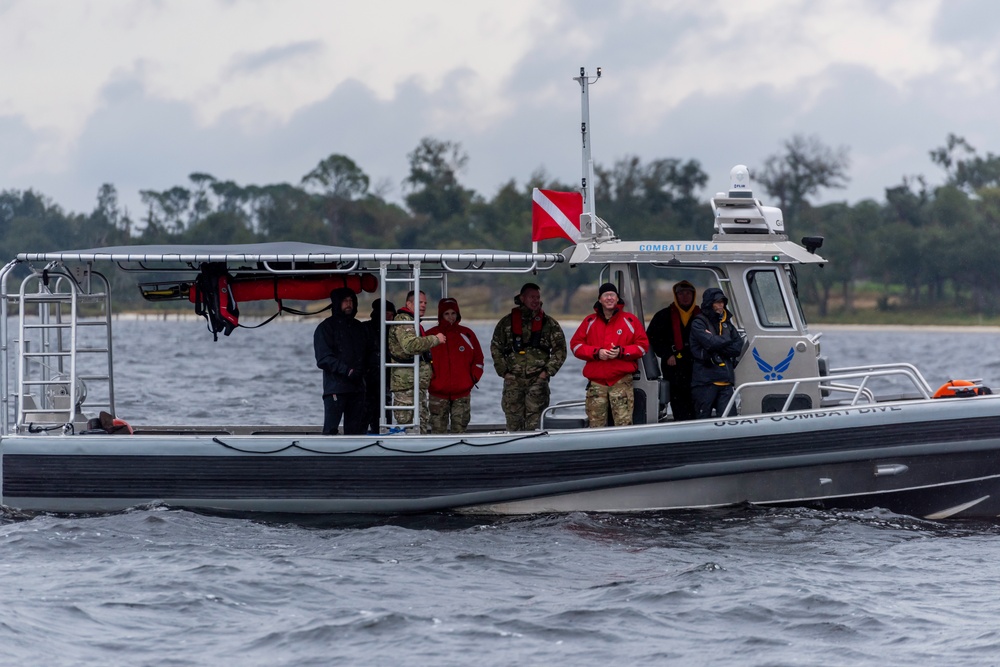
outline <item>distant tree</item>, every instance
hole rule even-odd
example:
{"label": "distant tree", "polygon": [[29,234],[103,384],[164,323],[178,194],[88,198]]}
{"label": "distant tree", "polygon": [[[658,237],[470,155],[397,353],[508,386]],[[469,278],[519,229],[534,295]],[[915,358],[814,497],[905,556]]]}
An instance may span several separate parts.
{"label": "distant tree", "polygon": [[469,158],[458,142],[442,141],[426,136],[408,156],[411,171],[403,183],[411,190],[405,198],[406,204],[413,213],[424,216],[434,222],[442,222],[465,213],[475,193],[462,187],[457,176],[465,169]]}
{"label": "distant tree", "polygon": [[961,189],[969,193],[974,193],[982,188],[1000,186],[1000,157],[988,152],[985,157],[980,157],[975,149],[963,138],[950,133],[946,140],[946,145],[930,151],[931,161],[943,168],[947,175],[947,184]]}
{"label": "distant tree", "polygon": [[330,243],[329,235],[320,214],[315,210],[309,194],[300,188],[283,183],[252,188],[253,205],[259,231],[265,239],[272,241],[285,240],[295,240],[318,243]]}
{"label": "distant tree", "polygon": [[870,244],[874,228],[873,222],[879,219],[880,206],[872,200],[865,200],[853,206],[843,203],[835,203],[810,209],[801,221],[801,225],[808,225],[809,233],[822,235],[827,240],[820,252],[830,262],[818,270],[800,269],[801,274],[814,280],[820,317],[828,316],[831,293],[839,284],[843,300],[843,307],[846,312],[854,312],[854,283],[867,272],[869,255],[866,251]]}
{"label": "distant tree", "polygon": [[57,204],[47,197],[30,189],[25,191],[6,191],[0,194],[0,246],[6,259],[18,252],[28,249],[40,251],[79,247],[79,220],[67,216]]}
{"label": "distant tree", "polygon": [[312,206],[327,227],[328,242],[348,246],[360,245],[361,238],[370,241],[371,232],[377,231],[379,219],[368,204],[378,204],[377,197],[367,195],[371,180],[348,156],[333,154],[323,160],[300,181],[304,188],[311,193]]}
{"label": "distant tree", "polygon": [[241,215],[230,212],[215,211],[209,214],[187,229],[184,234],[183,239],[184,243],[205,244],[252,243],[259,240],[250,228],[246,225],[246,221]]}
{"label": "distant tree", "polygon": [[118,198],[117,191],[113,184],[105,183],[100,186],[97,196],[97,205],[94,211],[93,215],[98,215],[111,226],[118,227],[121,217],[121,213],[118,204]]}
{"label": "distant tree", "polygon": [[214,185],[217,179],[211,175],[206,173],[196,172],[189,175],[189,179],[194,185],[194,189],[191,198],[188,226],[196,225],[200,221],[212,212],[214,208],[209,196],[211,190],[211,186]]}
{"label": "distant tree", "polygon": [[140,190],[140,198],[147,207],[148,213],[147,226],[157,229],[161,228],[169,234],[180,234],[185,229],[185,215],[191,202],[191,191],[178,185],[166,191],[160,192],[149,190]]}
{"label": "distant tree", "polygon": [[711,224],[711,219],[706,217],[703,203],[699,201],[697,194],[707,183],[708,177],[696,160],[683,161],[675,158],[656,159],[644,165],[638,156],[625,156],[608,169],[599,165],[595,167],[596,183],[596,206],[598,215],[607,221],[618,233],[633,237],[647,238],[666,234],[678,236],[705,231],[703,226]]}
{"label": "distant tree", "polygon": [[330,197],[348,200],[354,200],[365,196],[368,192],[370,181],[369,177],[349,157],[339,154],[332,154],[319,163],[316,167],[302,178],[301,183],[308,190],[317,191]]}
{"label": "distant tree", "polygon": [[786,229],[797,221],[803,206],[807,204],[807,199],[825,188],[844,188],[849,180],[847,172],[850,162],[847,147],[833,149],[825,145],[815,136],[808,137],[797,134],[783,143],[783,150],[766,158],[763,167],[754,174],[755,180],[760,183],[767,193],[778,200],[786,223]]}

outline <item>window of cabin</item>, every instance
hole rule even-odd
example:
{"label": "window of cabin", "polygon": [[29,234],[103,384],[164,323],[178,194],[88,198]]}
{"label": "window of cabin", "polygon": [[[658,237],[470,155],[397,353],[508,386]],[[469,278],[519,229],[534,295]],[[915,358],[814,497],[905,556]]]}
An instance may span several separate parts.
{"label": "window of cabin", "polygon": [[749,290],[758,321],[764,327],[775,327],[790,328],[792,323],[776,270],[751,270],[747,275]]}

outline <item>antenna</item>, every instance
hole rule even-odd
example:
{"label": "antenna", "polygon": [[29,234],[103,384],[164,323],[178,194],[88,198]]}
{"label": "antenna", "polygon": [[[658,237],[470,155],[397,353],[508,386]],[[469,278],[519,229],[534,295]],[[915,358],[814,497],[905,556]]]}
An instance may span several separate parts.
{"label": "antenna", "polygon": [[584,200],[584,211],[581,217],[581,230],[585,223],[589,223],[590,235],[595,237],[597,233],[594,194],[594,169],[591,149],[589,107],[589,85],[600,79],[602,72],[601,66],[596,69],[596,77],[588,77],[585,67],[581,67],[579,77],[573,78],[581,85],[582,100],[581,104],[582,118],[581,124],[582,146],[582,171],[581,188]]}

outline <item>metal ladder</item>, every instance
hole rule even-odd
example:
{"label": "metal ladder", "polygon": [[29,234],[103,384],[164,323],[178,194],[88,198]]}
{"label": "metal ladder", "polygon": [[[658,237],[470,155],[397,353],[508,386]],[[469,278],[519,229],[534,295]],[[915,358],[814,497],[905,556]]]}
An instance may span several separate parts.
{"label": "metal ladder", "polygon": [[32,432],[61,430],[68,432],[87,428],[87,419],[80,407],[92,392],[88,384],[105,386],[107,392],[91,395],[87,407],[92,411],[103,409],[115,415],[111,326],[110,286],[104,275],[92,271],[89,265],[70,271],[60,265],[51,265],[41,272],[35,271],[22,281],[16,298],[18,305],[18,336],[16,340],[17,385],[14,395],[16,403],[14,432]]}
{"label": "metal ladder", "polygon": [[[380,406],[380,431],[385,434],[392,427],[385,422],[386,411],[409,411],[413,413],[411,424],[400,425],[404,430],[413,429],[416,433],[420,432],[421,409],[420,390],[420,355],[415,355],[411,361],[405,362],[390,361],[387,342],[387,335],[391,327],[412,326],[416,335],[420,336],[421,317],[419,313],[419,295],[421,291],[421,263],[417,262],[411,265],[409,275],[397,275],[389,268],[391,263],[382,261],[380,265],[380,296],[383,304],[387,300],[387,283],[403,283],[411,287],[414,292],[414,317],[412,322],[400,321],[385,321],[382,313],[381,347],[381,358],[385,369],[400,368],[412,368],[414,381],[413,388],[414,404],[410,406],[389,404]],[[429,275],[431,280],[440,280],[442,296],[447,296],[447,273]],[[380,395],[384,401],[387,394],[385,373],[380,375]]]}

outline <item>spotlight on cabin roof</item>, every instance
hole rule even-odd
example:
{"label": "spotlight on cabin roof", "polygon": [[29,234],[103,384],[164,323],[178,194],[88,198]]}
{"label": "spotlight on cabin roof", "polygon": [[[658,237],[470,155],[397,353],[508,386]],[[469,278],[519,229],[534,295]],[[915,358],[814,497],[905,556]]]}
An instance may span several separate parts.
{"label": "spotlight on cabin roof", "polygon": [[785,235],[781,210],[775,207],[765,206],[753,196],[752,184],[749,169],[744,165],[736,165],[730,172],[730,188],[728,193],[719,192],[712,198],[711,202],[715,218],[715,235],[752,234]]}

